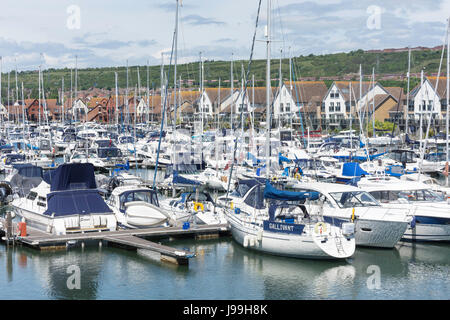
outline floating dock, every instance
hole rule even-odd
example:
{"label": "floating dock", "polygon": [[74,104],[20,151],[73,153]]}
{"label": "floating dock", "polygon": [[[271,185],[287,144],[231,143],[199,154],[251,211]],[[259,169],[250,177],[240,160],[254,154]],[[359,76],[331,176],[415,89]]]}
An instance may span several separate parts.
{"label": "floating dock", "polygon": [[[178,227],[163,227],[139,229],[131,229],[112,231],[74,233],[70,233],[65,235],[55,235],[27,226],[27,236],[19,237],[21,236],[6,237],[6,232],[2,239],[10,243],[26,245],[39,250],[53,250],[64,249],[74,243],[79,242],[83,244],[88,241],[105,241],[115,246],[122,247],[135,250],[140,249],[148,250],[159,255],[160,260],[170,262],[181,265],[187,265],[190,258],[194,257],[195,253],[170,247],[165,245],[144,239],[144,237],[154,238],[181,237],[194,237],[197,239],[204,239],[215,238],[229,233],[229,226],[226,224],[218,224],[216,225],[195,225],[188,228]],[[1,225],[6,226],[6,220],[0,219]],[[13,229],[16,230],[16,224],[14,223]]]}

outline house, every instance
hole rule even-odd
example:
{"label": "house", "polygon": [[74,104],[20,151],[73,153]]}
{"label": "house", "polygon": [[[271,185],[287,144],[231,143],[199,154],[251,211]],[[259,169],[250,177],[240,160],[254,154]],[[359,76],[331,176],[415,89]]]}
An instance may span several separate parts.
{"label": "house", "polygon": [[426,77],[422,84],[417,85],[410,93],[410,99],[411,103],[408,110],[412,110],[413,120],[419,121],[421,116],[422,116],[432,114],[435,119],[441,120],[445,117],[443,113],[446,113],[446,77],[440,77],[438,80],[437,77]]}

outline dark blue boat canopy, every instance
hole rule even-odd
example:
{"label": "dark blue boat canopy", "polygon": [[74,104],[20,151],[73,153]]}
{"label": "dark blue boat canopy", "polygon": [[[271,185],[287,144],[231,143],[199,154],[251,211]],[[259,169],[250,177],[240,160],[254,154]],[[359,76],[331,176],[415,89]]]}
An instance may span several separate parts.
{"label": "dark blue boat canopy", "polygon": [[103,213],[110,213],[112,212],[96,189],[90,190],[73,190],[54,192],[47,195],[47,209],[43,214],[50,216],[54,215],[55,217],[59,216],[74,215],[83,215]]}
{"label": "dark blue boat canopy", "polygon": [[81,189],[95,189],[97,188],[95,180],[94,167],[91,163],[71,163],[69,164],[62,164],[56,169],[52,171],[48,172],[44,175],[44,180],[50,184],[50,191],[78,190]]}
{"label": "dark blue boat canopy", "polygon": [[271,185],[269,181],[266,181],[264,192],[264,198],[285,201],[301,201],[306,199],[315,200],[319,198],[320,193],[315,191],[305,192],[298,192],[279,190],[275,188]]}

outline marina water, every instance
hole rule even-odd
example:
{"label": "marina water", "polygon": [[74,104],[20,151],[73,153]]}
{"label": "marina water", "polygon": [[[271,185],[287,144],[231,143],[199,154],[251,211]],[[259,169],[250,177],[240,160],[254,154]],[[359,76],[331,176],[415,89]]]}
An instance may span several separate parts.
{"label": "marina water", "polygon": [[[129,251],[94,242],[60,251],[40,251],[22,246],[10,247],[0,245],[0,299],[200,299],[251,299],[284,299],[288,300],[303,299],[450,299],[450,245],[446,243],[425,243],[399,242],[394,249],[357,248],[354,256],[342,262],[307,260],[274,256],[251,251],[234,242],[230,236],[212,240],[161,240],[164,244],[196,253],[196,257],[190,259],[189,266],[178,266],[155,259],[148,251]],[[130,168],[130,173],[138,175],[147,180],[153,180],[153,170]],[[158,172],[158,179],[162,178],[164,173]]]}
{"label": "marina water", "polygon": [[[450,247],[446,244],[426,244],[401,242],[393,249],[379,249],[357,248],[355,255],[345,262],[317,261],[278,257],[249,251],[234,242],[230,237],[212,240],[185,240],[167,241],[171,246],[195,252],[197,256],[191,259],[189,266],[177,266],[155,260],[145,252],[137,252],[93,244],[61,251],[43,252],[24,247],[10,247],[0,246],[0,299],[206,299],[289,299],[450,299]],[[79,289],[70,287],[74,268],[79,268]]]}

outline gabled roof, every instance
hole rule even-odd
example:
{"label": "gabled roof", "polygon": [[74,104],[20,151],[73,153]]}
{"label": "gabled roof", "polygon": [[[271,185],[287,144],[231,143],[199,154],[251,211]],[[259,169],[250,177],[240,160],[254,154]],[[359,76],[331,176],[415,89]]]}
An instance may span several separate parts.
{"label": "gabled roof", "polygon": [[[324,82],[322,81],[296,81],[292,83],[292,90],[291,95],[294,101],[303,104],[308,103],[312,101],[322,101],[328,90]],[[284,82],[286,87],[290,90],[291,84],[289,81]]]}

